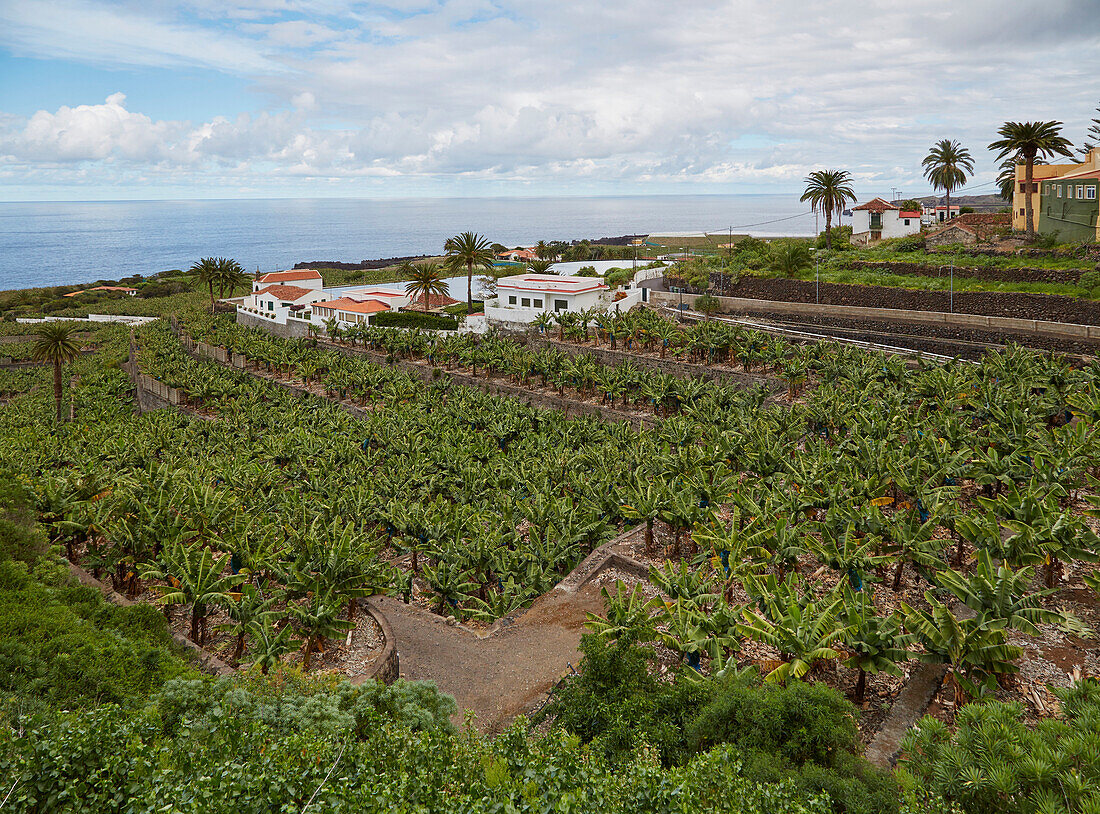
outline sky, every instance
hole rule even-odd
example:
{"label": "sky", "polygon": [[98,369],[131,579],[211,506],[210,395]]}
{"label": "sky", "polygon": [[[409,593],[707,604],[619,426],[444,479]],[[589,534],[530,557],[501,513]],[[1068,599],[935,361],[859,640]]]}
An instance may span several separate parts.
{"label": "sky", "polygon": [[1100,0],[962,0],[922,3],[893,0],[392,0],[386,3],[316,0],[0,0],[0,201],[292,197],[446,197],[799,192],[808,171],[825,168],[851,171],[859,197],[929,194],[919,163],[937,139],[956,138],[975,155],[974,193],[992,192],[996,166],[987,146],[1004,120],[1060,120],[1066,136],[1079,145],[1100,100]]}

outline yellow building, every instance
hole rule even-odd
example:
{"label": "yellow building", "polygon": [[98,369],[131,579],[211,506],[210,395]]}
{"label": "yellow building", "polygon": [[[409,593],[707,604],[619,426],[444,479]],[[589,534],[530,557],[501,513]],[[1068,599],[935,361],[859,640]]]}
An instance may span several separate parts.
{"label": "yellow building", "polygon": [[[1100,170],[1100,146],[1091,150],[1084,163],[1037,165],[1033,166],[1033,178],[1031,191],[1034,226],[1038,227],[1039,213],[1041,208],[1042,180],[1057,178],[1071,174],[1076,174]],[[1015,231],[1024,231],[1026,227],[1026,199],[1028,192],[1025,179],[1026,165],[1018,164],[1016,170],[1013,199],[1012,226]]]}

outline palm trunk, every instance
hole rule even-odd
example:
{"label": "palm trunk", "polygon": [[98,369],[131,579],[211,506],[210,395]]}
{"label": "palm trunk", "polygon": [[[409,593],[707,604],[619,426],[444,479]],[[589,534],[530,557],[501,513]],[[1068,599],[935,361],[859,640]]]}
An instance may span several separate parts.
{"label": "palm trunk", "polygon": [[866,671],[860,667],[855,692],[855,704],[860,705],[864,702],[866,687]]}
{"label": "palm trunk", "polygon": [[303,659],[303,668],[305,671],[309,671],[311,664],[311,658],[314,647],[314,636],[308,635],[306,641]]}
{"label": "palm trunk", "polygon": [[832,210],[828,208],[825,209],[826,231],[826,249],[827,251],[831,250],[831,220]]}
{"label": "palm trunk", "polygon": [[59,360],[54,362],[54,393],[56,405],[56,423],[62,423],[63,417],[62,402],[63,398],[62,379],[62,370],[61,363]]}
{"label": "palm trunk", "polygon": [[654,545],[653,522],[653,518],[647,518],[646,522],[645,537],[645,554],[652,556],[654,553]]}
{"label": "palm trunk", "polygon": [[212,280],[209,284],[209,288],[211,307],[211,313],[214,314],[214,305],[215,303],[214,288]]}
{"label": "palm trunk", "polygon": [[945,187],[945,204],[946,208],[945,219],[945,223],[950,221],[951,217],[950,196],[951,191],[950,187]]}
{"label": "palm trunk", "polygon": [[472,262],[468,260],[467,265],[468,291],[468,297],[467,301],[468,309],[468,313],[472,313]]}
{"label": "palm trunk", "polygon": [[192,609],[190,631],[190,640],[197,644],[201,644],[199,639],[200,635],[200,624],[202,616],[200,603],[194,603]]}
{"label": "palm trunk", "polygon": [[1034,219],[1032,204],[1032,192],[1034,157],[1028,156],[1025,167],[1025,203],[1026,225],[1027,240],[1032,242],[1035,238]]}
{"label": "palm trunk", "polygon": [[242,630],[238,635],[232,657],[232,661],[235,665],[239,662],[243,654],[245,642],[245,634]]}

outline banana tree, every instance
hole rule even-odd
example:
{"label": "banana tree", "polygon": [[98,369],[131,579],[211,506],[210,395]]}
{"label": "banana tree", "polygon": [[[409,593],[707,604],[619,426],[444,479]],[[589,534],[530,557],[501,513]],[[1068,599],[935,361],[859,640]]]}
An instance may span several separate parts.
{"label": "banana tree", "polygon": [[303,637],[303,669],[309,671],[313,653],[323,649],[325,640],[354,628],[354,623],[340,618],[346,598],[340,596],[331,588],[323,588],[319,584],[315,589],[309,592],[303,601],[287,605],[287,613]]}
{"label": "banana tree", "polygon": [[772,646],[779,651],[782,662],[765,676],[765,681],[780,683],[801,679],[822,663],[837,660],[841,654],[837,647],[848,631],[839,618],[839,613],[843,603],[842,598],[830,596],[817,600],[808,595],[799,596],[792,591],[770,597],[766,602],[768,612],[762,613],[746,607],[739,629],[741,635]]}
{"label": "banana tree", "polygon": [[233,588],[245,580],[245,574],[224,573],[228,556],[215,556],[211,548],[181,543],[174,543],[164,548],[157,559],[145,565],[141,578],[162,583],[155,588],[160,594],[159,603],[169,605],[192,605],[189,639],[201,646],[205,641],[205,623],[210,604],[228,605],[232,600],[231,594]]}
{"label": "banana tree", "polygon": [[278,665],[283,657],[298,648],[299,642],[295,635],[294,627],[289,624],[280,624],[274,613],[260,618],[248,626],[246,636],[252,642],[247,653],[251,657],[250,669],[259,668],[262,675],[267,675],[272,668]]}
{"label": "banana tree", "polygon": [[854,702],[861,706],[865,697],[868,673],[875,674],[882,672],[897,676],[902,674],[899,663],[909,660],[913,655],[906,649],[911,637],[902,632],[902,619],[896,612],[886,616],[881,616],[865,593],[855,594],[847,592],[845,596],[845,606],[841,618],[846,627],[843,642],[849,653],[844,665],[859,672],[854,692]]}

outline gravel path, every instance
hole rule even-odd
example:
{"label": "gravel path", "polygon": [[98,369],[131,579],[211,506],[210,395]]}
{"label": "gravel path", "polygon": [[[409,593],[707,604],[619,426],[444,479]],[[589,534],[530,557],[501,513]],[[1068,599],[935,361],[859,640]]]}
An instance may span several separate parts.
{"label": "gravel path", "polygon": [[598,585],[587,584],[573,594],[557,588],[537,600],[526,612],[488,636],[446,622],[444,618],[390,598],[379,598],[376,603],[391,623],[398,646],[402,678],[434,681],[440,690],[455,697],[460,709],[455,722],[460,724],[465,709],[474,712],[479,730],[498,734],[514,717],[538,705],[564,672],[579,661],[578,647],[587,613],[604,611]]}

